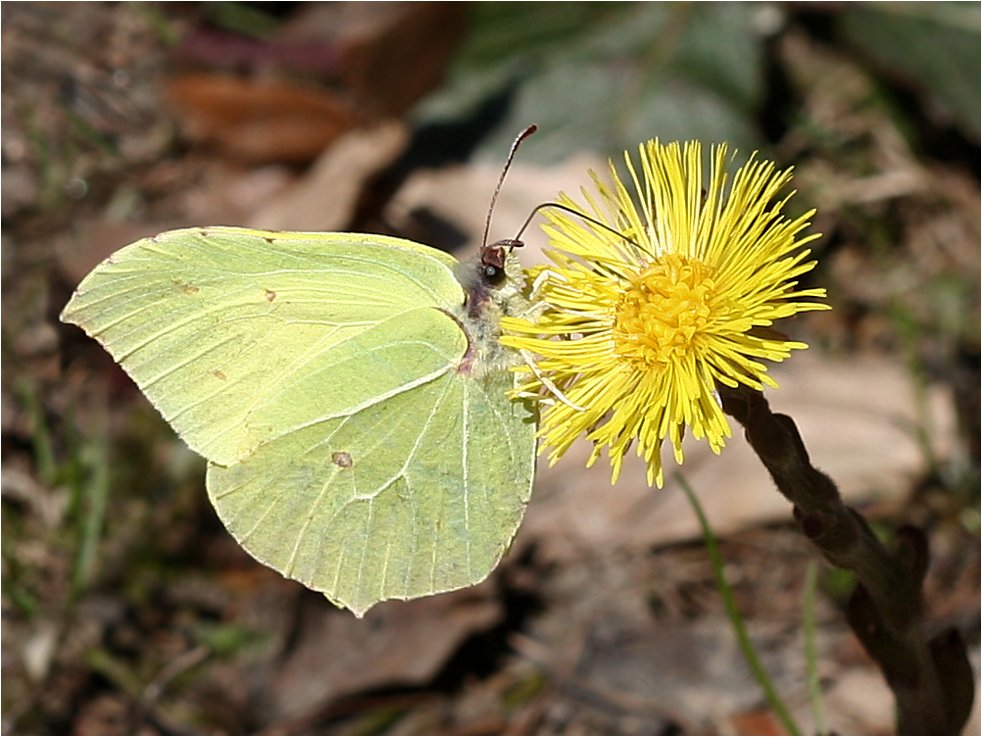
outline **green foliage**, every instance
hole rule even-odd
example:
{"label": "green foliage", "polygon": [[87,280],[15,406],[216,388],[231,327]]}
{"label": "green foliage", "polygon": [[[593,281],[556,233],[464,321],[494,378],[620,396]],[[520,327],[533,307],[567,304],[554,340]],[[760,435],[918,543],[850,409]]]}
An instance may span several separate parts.
{"label": "green foliage", "polygon": [[920,93],[936,104],[942,105],[964,131],[978,140],[980,132],[980,89],[982,85],[979,60],[982,46],[979,30],[979,9],[977,4],[961,2],[937,2],[933,3],[866,3],[845,5],[840,21],[847,39],[872,57],[877,64],[892,77],[900,76],[916,87]]}
{"label": "green foliage", "polygon": [[259,39],[267,38],[274,33],[281,23],[276,18],[265,12],[255,3],[238,2],[209,2],[203,4],[203,10],[206,18],[219,27]]}
{"label": "green foliage", "polygon": [[745,150],[761,145],[753,121],[763,97],[763,35],[756,27],[753,7],[740,3],[713,4],[651,3],[479,3],[474,8],[471,33],[451,72],[449,84],[416,112],[421,121],[458,116],[493,91],[513,87],[514,95],[500,132],[484,143],[484,151],[501,151],[510,133],[534,121],[542,131],[523,149],[523,156],[549,161],[565,159],[571,151],[596,150],[606,154],[633,148],[637,142],[659,136],[662,140],[697,139],[710,143],[727,140]]}
{"label": "green foliage", "polygon": [[229,656],[248,646],[259,642],[263,639],[261,635],[233,622],[229,623],[220,623],[198,622],[194,628],[195,639],[203,645],[211,652],[219,656]]}

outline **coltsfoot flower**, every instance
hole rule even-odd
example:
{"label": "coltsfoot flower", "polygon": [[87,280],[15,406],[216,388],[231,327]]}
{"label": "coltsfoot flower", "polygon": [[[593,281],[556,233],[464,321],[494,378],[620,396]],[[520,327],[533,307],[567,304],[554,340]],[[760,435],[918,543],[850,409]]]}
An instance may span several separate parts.
{"label": "coltsfoot flower", "polygon": [[664,484],[660,450],[666,438],[672,445],[677,463],[683,460],[681,444],[686,425],[718,454],[732,432],[718,400],[716,384],[778,387],[759,358],[779,362],[806,344],[790,340],[770,327],[775,321],[804,311],[825,309],[825,289],[797,289],[797,279],[816,265],[802,246],[820,235],[799,237],[815,210],[791,220],[780,213],[793,193],[779,197],[792,172],[753,157],[729,178],[727,145],[713,147],[707,182],[703,178],[702,147],[698,142],[662,144],[654,140],[640,146],[640,177],[628,153],[625,157],[637,202],[612,167],[613,190],[592,175],[601,202],[582,189],[590,209],[584,209],[562,194],[560,204],[587,217],[554,208],[546,210],[552,264],[535,270],[535,297],[542,309],[534,318],[503,318],[503,343],[535,357],[534,365],[518,368],[532,377],[516,393],[539,398],[542,412],[539,433],[554,463],[582,432],[595,444],[590,466],[607,447],[612,467],[612,483],[618,479],[624,455],[633,443],[648,463],[648,483]]}

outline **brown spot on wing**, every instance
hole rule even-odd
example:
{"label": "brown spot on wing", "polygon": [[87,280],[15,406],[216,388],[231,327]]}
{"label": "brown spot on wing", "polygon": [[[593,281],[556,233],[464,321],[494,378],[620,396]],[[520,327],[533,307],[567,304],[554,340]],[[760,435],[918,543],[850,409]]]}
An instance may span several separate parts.
{"label": "brown spot on wing", "polygon": [[184,293],[189,295],[196,294],[200,292],[199,288],[193,285],[186,282],[182,282],[176,278],[171,281],[180,288]]}

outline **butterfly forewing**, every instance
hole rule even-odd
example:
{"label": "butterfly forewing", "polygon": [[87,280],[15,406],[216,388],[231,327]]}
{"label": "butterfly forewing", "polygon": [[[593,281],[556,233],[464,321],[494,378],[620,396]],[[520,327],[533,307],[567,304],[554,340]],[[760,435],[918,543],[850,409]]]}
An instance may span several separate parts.
{"label": "butterfly forewing", "polygon": [[[363,235],[270,233],[231,228],[211,228],[169,232],[131,245],[111,257],[85,279],[62,315],[102,343],[189,445],[210,460],[227,465],[274,436],[322,418],[333,400],[319,401],[307,395],[318,388],[327,393],[338,380],[348,385],[344,397],[356,404],[365,396],[397,390],[406,377],[382,372],[366,387],[366,375],[351,364],[366,341],[357,338],[403,312],[429,307],[452,309],[463,297],[452,273],[453,258],[402,240]],[[419,371],[432,371],[448,361],[444,355]],[[436,315],[444,330],[452,330],[447,317]]]}

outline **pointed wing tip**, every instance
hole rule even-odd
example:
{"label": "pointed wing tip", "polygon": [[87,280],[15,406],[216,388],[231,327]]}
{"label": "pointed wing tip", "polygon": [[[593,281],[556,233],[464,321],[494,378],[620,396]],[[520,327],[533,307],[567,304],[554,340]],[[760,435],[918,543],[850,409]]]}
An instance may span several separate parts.
{"label": "pointed wing tip", "polygon": [[366,604],[356,604],[344,601],[338,598],[334,598],[326,592],[321,592],[328,601],[337,608],[350,611],[357,619],[363,619],[366,613],[377,604],[381,601],[379,600]]}
{"label": "pointed wing tip", "polygon": [[77,295],[77,293],[75,293],[59,314],[59,321],[66,324],[80,326],[79,322],[75,319],[74,315],[75,309],[72,307]]}

